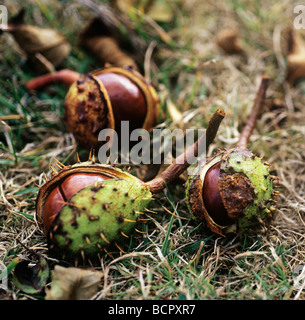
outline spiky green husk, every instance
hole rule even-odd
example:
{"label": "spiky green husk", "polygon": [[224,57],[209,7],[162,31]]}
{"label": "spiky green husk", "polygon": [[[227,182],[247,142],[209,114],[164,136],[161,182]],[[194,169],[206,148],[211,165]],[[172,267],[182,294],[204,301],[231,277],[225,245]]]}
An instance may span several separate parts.
{"label": "spiky green husk", "polygon": [[52,226],[52,230],[49,234],[50,247],[52,251],[64,258],[70,260],[95,260],[102,251],[103,255],[106,251],[125,242],[129,242],[128,237],[134,229],[137,223],[139,215],[148,205],[152,196],[149,190],[139,180],[131,179],[110,179],[85,188],[72,197],[67,205],[65,205],[54,221]]}
{"label": "spiky green husk", "polygon": [[[36,205],[37,220],[44,225],[44,210],[46,201],[54,189],[62,185],[66,178],[74,174],[95,174],[108,177],[108,179],[97,182],[81,190],[66,201],[49,228],[45,229],[51,254],[57,258],[81,264],[95,261],[113,249],[117,252],[130,242],[130,236],[141,218],[139,218],[152,199],[152,194],[147,186],[141,180],[127,172],[109,165],[95,163],[91,160],[86,162],[79,162],[70,166],[58,165],[62,169],[58,172],[54,171],[54,176],[41,187],[37,196]],[[47,221],[50,213],[47,211]]]}
{"label": "spiky green husk", "polygon": [[[265,222],[270,220],[275,209],[273,205],[275,201],[273,199],[274,195],[273,178],[269,175],[268,165],[248,150],[239,148],[235,148],[219,153],[199,168],[194,174],[189,176],[186,183],[186,204],[193,219],[198,222],[205,221],[209,228],[213,231],[221,235],[231,231],[236,231],[239,233],[248,233],[255,230]],[[233,220],[233,224],[229,226],[220,226],[214,221],[208,213],[204,205],[202,194],[205,175],[210,168],[220,161],[220,175],[218,181],[219,190],[229,217]]]}
{"label": "spiky green husk", "polygon": [[254,196],[253,201],[249,202],[244,209],[242,214],[238,217],[238,221],[237,223],[239,232],[244,233],[260,224],[261,222],[269,219],[273,210],[272,202],[273,192],[273,181],[270,175],[267,165],[260,158],[256,156],[250,151],[238,148],[235,148],[233,152],[225,153],[222,158],[220,170],[221,170],[221,174],[242,173],[247,177],[253,186]]}

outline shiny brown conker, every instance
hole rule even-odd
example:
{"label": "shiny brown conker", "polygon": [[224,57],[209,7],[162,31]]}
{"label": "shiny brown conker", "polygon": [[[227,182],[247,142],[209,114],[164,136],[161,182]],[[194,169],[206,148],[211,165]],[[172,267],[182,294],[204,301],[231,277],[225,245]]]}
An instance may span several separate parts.
{"label": "shiny brown conker", "polygon": [[74,173],[66,177],[57,183],[53,185],[53,189],[48,195],[45,201],[41,215],[43,221],[44,229],[45,233],[48,233],[51,225],[57,215],[66,203],[78,192],[86,187],[95,183],[110,179],[109,177],[102,174],[92,173],[87,172],[85,173]]}
{"label": "shiny brown conker", "polygon": [[202,194],[204,203],[207,210],[212,219],[218,224],[224,226],[232,223],[232,219],[229,218],[227,211],[224,207],[218,184],[218,181],[220,173],[220,162],[215,164],[207,171],[203,185],[203,189]]}
{"label": "shiny brown conker", "polygon": [[123,74],[114,73],[110,72],[98,74],[95,76],[102,82],[106,89],[109,96],[111,102],[115,126],[117,133],[120,134],[120,127],[121,121],[129,121],[129,128],[130,132],[135,129],[142,128],[146,117],[147,111],[147,105],[145,97],[143,92],[137,84]]}
{"label": "shiny brown conker", "polygon": [[79,144],[89,149],[93,147],[96,148],[104,144],[106,141],[98,141],[98,135],[102,129],[114,129],[118,134],[118,138],[120,138],[121,126],[121,121],[129,121],[129,133],[133,130],[142,128],[149,131],[157,122],[159,111],[159,100],[155,90],[144,78],[141,74],[131,69],[118,67],[107,67],[91,74],[81,75],[71,86],[67,94],[65,101],[65,114],[64,118],[68,129],[72,133]]}

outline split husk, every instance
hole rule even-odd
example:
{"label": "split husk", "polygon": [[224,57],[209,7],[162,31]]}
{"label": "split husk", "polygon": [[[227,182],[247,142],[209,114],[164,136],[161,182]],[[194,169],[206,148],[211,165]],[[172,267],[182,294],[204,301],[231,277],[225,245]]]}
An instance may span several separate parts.
{"label": "split husk", "polygon": [[[80,263],[93,265],[96,261],[100,260],[103,254],[109,254],[109,250],[115,249],[124,252],[122,246],[129,242],[130,236],[135,229],[145,211],[153,199],[153,195],[160,192],[170,183],[182,174],[190,164],[188,160],[190,154],[198,156],[199,147],[204,141],[206,149],[213,142],[221,122],[225,115],[224,110],[218,109],[211,118],[204,136],[198,139],[196,143],[187,149],[185,153],[176,158],[170,166],[158,177],[148,182],[144,182],[131,174],[109,165],[97,164],[93,158],[86,162],[80,162],[70,166],[59,165],[61,170],[57,173],[44,185],[40,187],[36,202],[37,220],[44,225],[44,230],[48,239],[48,244],[51,254],[63,260],[72,261],[77,265]],[[86,174],[99,174],[108,179],[86,186],[68,198],[64,185],[67,178],[79,173]],[[49,210],[49,205],[54,206],[53,202],[49,204],[48,199],[58,187],[62,199],[56,198],[62,208],[55,212]]]}
{"label": "split husk", "polygon": [[[207,161],[203,161],[196,170],[194,175],[189,176],[186,185],[186,203],[193,219],[200,222],[204,222],[213,232],[223,236],[232,232],[243,234],[256,232],[262,227],[268,226],[273,216],[275,209],[274,205],[276,193],[274,191],[273,178],[269,172],[269,164],[262,162],[262,159],[253,154],[247,147],[250,136],[255,126],[258,115],[263,106],[266,92],[269,81],[269,77],[263,77],[252,110],[251,114],[240,136],[239,142],[235,148],[221,151]],[[218,170],[218,174],[217,178],[212,178],[206,182],[208,175],[211,170]]]}

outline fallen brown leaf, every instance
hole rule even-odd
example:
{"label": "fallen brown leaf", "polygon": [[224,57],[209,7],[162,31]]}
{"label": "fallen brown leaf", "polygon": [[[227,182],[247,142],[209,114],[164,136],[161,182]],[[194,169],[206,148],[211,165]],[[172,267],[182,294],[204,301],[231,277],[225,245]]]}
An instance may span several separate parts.
{"label": "fallen brown leaf", "polygon": [[52,272],[52,278],[51,289],[47,291],[46,300],[89,300],[97,293],[101,278],[103,275],[103,273],[96,271],[87,270],[78,268],[70,267],[67,268],[57,265]]}

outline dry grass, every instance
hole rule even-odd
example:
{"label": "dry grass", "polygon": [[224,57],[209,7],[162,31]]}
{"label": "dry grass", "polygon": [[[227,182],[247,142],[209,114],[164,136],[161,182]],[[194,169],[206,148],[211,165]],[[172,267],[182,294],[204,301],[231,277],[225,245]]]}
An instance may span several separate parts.
{"label": "dry grass", "polygon": [[[271,77],[266,109],[259,120],[250,142],[251,149],[272,164],[272,172],[280,178],[281,192],[277,205],[278,209],[268,234],[242,238],[234,237],[224,239],[212,234],[205,228],[190,221],[184,201],[183,185],[171,186],[157,198],[151,209],[157,211],[158,215],[150,214],[151,221],[144,226],[148,231],[145,236],[136,235],[130,251],[114,260],[107,256],[103,258],[100,269],[105,273],[95,299],[265,299],[269,300],[290,299],[305,299],[305,291],[294,283],[295,277],[293,271],[297,266],[305,264],[305,166],[305,132],[304,128],[305,110],[304,81],[291,88],[285,81],[286,67],[286,29],[293,25],[293,4],[289,1],[212,1],[184,0],[182,6],[170,1],[176,12],[175,22],[162,25],[175,44],[166,46],[159,38],[155,30],[147,25],[146,21],[134,20],[135,24],[147,41],[156,40],[158,50],[149,65],[151,78],[162,98],[169,95],[182,112],[197,111],[186,127],[204,127],[215,105],[223,107],[227,115],[210,153],[219,148],[234,146],[250,111],[261,76],[266,73]],[[66,88],[60,85],[52,86],[44,92],[30,95],[22,86],[22,82],[36,75],[26,63],[10,36],[3,34],[0,40],[1,54],[0,116],[9,116],[0,122],[2,145],[0,152],[0,268],[4,268],[17,256],[25,259],[31,257],[30,249],[47,257],[51,267],[56,263],[48,255],[45,238],[35,219],[34,201],[38,188],[45,181],[44,172],[48,173],[55,158],[65,163],[74,163],[76,143],[66,131],[61,119]],[[92,15],[91,1],[69,1],[69,5],[56,1],[33,1],[27,5],[29,12],[27,19],[29,23],[57,28],[67,35],[74,47],[69,57],[65,62],[65,66],[82,72],[97,68],[96,61],[77,48],[75,35],[88,16]],[[245,55],[225,55],[216,45],[216,33],[227,27],[237,28],[245,49]],[[42,299],[43,295],[25,295],[10,280],[8,290],[0,291],[3,296],[15,299]],[[11,12],[15,12],[22,4],[18,1],[5,1]],[[276,98],[282,102],[280,106],[271,105]],[[166,103],[162,100],[163,115],[166,116]],[[85,150],[79,150],[82,157],[86,157]],[[143,173],[139,168],[133,168],[137,174]]]}

